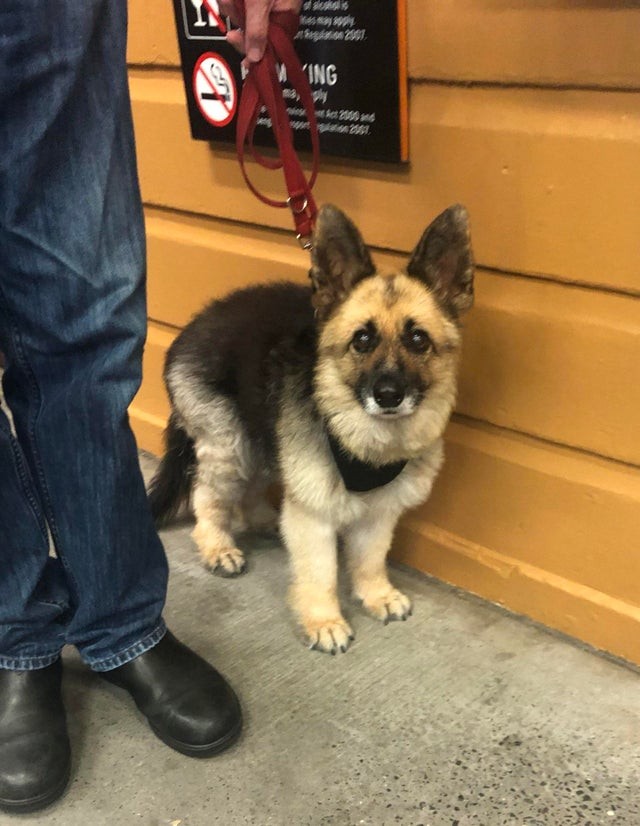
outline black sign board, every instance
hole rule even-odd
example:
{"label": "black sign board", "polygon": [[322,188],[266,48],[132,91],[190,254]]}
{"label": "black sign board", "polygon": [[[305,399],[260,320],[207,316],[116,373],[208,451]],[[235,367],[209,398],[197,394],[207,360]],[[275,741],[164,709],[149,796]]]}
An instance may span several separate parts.
{"label": "black sign board", "polygon": [[[314,98],[323,154],[366,160],[399,162],[408,160],[405,0],[304,0],[295,47],[308,75]],[[235,116],[242,83],[241,56],[224,40],[231,21],[221,17],[216,0],[173,0],[192,135],[197,140],[235,142]],[[303,110],[281,70],[281,79],[298,150],[310,150],[309,132]],[[265,114],[258,122],[255,137],[256,144],[266,146],[274,145],[269,122]]]}

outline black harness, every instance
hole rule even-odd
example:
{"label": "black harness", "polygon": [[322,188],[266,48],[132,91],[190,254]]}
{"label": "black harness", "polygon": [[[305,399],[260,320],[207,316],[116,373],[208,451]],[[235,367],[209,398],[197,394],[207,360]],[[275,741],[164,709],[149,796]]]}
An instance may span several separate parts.
{"label": "black harness", "polygon": [[327,437],[331,452],[337,468],[347,490],[351,492],[367,492],[383,486],[394,480],[402,471],[406,465],[408,460],[404,460],[380,466],[376,466],[370,463],[362,461],[349,452],[331,435],[327,428]]}

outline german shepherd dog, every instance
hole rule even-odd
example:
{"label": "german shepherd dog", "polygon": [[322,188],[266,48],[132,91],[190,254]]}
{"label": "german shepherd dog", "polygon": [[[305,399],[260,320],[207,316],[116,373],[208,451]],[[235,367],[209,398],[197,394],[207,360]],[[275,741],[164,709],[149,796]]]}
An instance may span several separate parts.
{"label": "german shepherd dog", "polygon": [[279,526],[292,563],[291,603],[310,648],[326,652],[346,651],[354,634],[341,612],[337,594],[338,541],[343,549],[354,595],[371,615],[383,621],[407,619],[411,612],[410,600],[389,582],[385,560],[399,515],[426,500],[443,459],[442,435],[454,405],[461,334],[459,319],[473,304],[473,262],[466,209],[459,205],[447,209],[426,228],[404,271],[378,272],[356,226],[339,210],[329,204],[321,209],[312,241],[311,287],[286,282],[245,288],[210,304],[188,324],[169,349],[164,373],[172,407],[166,435],[166,451],[149,491],[156,522],[165,522],[190,500],[197,520],[193,534],[205,566],[226,576],[242,573],[246,562],[232,535],[232,518],[239,505],[251,527],[265,527],[275,512],[264,504],[265,489],[277,479],[284,490]]}

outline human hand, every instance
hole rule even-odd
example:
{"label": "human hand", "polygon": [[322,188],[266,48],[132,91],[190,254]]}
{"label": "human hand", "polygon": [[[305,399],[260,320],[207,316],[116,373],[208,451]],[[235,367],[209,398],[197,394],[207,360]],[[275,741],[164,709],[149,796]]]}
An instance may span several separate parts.
{"label": "human hand", "polygon": [[[252,63],[258,62],[262,57],[264,53],[268,28],[269,15],[272,11],[279,12],[291,11],[298,15],[302,5],[302,0],[245,0],[245,29],[234,29],[227,34],[227,41],[246,56],[243,63],[247,68]],[[219,7],[222,14],[229,17],[235,25],[240,25],[240,18],[234,0],[219,0]]]}

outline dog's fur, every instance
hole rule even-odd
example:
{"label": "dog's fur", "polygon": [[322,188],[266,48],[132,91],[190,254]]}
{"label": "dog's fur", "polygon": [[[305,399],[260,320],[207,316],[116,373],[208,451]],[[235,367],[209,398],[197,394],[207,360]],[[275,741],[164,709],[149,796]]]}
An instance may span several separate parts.
{"label": "dog's fur", "polygon": [[[287,282],[246,288],[210,305],[191,321],[169,350],[164,374],[173,409],[166,434],[166,452],[151,487],[150,498],[157,521],[167,521],[190,496],[197,523],[193,535],[206,566],[227,576],[242,572],[246,563],[232,536],[232,517],[239,505],[250,527],[266,527],[275,516],[262,497],[270,481],[280,479],[284,490],[280,526],[293,566],[292,606],[311,646],[324,651],[346,650],[353,633],[341,613],[337,595],[337,544],[341,539],[355,595],[372,615],[382,620],[405,619],[410,613],[410,600],[388,582],[385,560],[398,516],[426,499],[443,459],[442,434],[454,405],[460,338],[459,316],[473,304],[473,265],[466,210],[458,205],[443,212],[425,231],[404,271],[378,273],[356,227],[334,206],[322,208],[313,239],[311,289]],[[406,466],[393,481],[363,494],[347,490],[329,448],[327,432],[353,457],[376,466],[407,460]]]}

